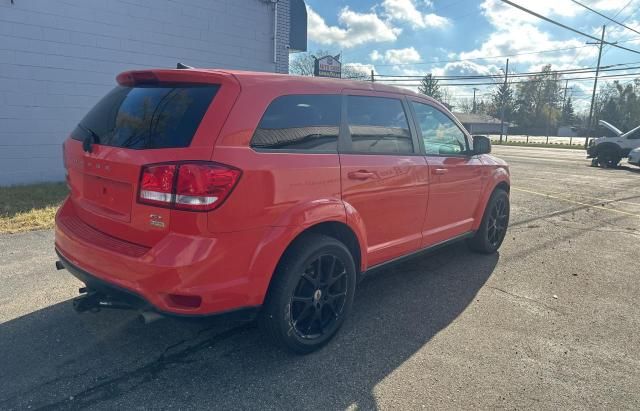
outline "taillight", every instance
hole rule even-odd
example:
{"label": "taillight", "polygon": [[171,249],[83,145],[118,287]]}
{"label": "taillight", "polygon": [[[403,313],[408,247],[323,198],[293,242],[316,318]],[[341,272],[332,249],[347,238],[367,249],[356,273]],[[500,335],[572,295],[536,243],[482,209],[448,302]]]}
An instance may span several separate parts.
{"label": "taillight", "polygon": [[168,207],[182,210],[199,211],[208,211],[219,207],[229,195],[237,183],[241,174],[240,170],[222,164],[206,162],[186,162],[184,163],[161,164],[144,166],[142,171],[138,199],[139,203]]}
{"label": "taillight", "polygon": [[152,165],[144,167],[141,176],[139,195],[139,202],[154,205],[169,206],[173,203],[173,189],[175,182],[175,175],[177,166],[174,164],[165,164],[161,165]]}

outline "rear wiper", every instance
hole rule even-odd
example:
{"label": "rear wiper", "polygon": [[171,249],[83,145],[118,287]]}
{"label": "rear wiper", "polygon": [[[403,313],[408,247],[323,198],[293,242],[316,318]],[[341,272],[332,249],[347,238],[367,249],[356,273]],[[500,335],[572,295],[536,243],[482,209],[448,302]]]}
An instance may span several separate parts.
{"label": "rear wiper", "polygon": [[86,152],[91,153],[93,144],[100,144],[100,136],[94,131],[90,128],[79,123],[78,126],[89,134],[83,139],[83,150]]}

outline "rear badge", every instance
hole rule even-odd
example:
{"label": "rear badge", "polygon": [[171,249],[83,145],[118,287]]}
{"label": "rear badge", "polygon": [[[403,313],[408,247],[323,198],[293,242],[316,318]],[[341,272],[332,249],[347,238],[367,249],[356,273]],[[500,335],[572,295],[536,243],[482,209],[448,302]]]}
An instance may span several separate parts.
{"label": "rear badge", "polygon": [[150,225],[154,227],[163,228],[165,227],[165,223],[162,220],[162,215],[150,214]]}

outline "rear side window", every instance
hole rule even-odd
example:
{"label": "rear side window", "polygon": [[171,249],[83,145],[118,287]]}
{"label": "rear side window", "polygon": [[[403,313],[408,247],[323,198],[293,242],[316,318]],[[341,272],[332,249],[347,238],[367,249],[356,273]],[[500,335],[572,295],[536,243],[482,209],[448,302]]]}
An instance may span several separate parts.
{"label": "rear side window", "polygon": [[362,153],[409,154],[414,152],[412,140],[406,115],[401,100],[389,98],[362,96],[348,96],[348,122],[352,143],[352,151]]}
{"label": "rear side window", "polygon": [[251,146],[258,149],[289,150],[300,150],[322,152],[337,152],[341,105],[341,97],[337,95],[288,95],[276,98],[268,107],[255,132],[251,142]]}
{"label": "rear side window", "polygon": [[81,121],[73,132],[71,137],[77,140],[83,140],[88,137],[93,137],[95,142],[102,145],[135,149],[148,149],[188,147],[200,123],[220,86],[214,85],[179,85],[175,86],[126,87],[118,86],[97,103],[94,107]]}

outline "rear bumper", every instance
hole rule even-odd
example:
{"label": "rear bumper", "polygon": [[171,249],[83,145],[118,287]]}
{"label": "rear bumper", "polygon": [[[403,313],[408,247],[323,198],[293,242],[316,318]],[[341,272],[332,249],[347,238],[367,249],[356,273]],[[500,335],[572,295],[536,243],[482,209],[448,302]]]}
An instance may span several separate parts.
{"label": "rear bumper", "polygon": [[96,292],[106,297],[113,302],[122,303],[128,307],[142,311],[155,311],[163,315],[183,317],[215,317],[227,321],[249,321],[254,319],[259,311],[260,307],[245,307],[223,312],[206,315],[192,314],[189,315],[163,311],[155,307],[141,296],[129,290],[117,286],[101,279],[89,273],[74,265],[67,259],[56,249],[56,252],[64,268],[74,276],[85,284],[88,290],[92,292]]}
{"label": "rear bumper", "polygon": [[[62,206],[56,217],[55,248],[65,268],[92,289],[107,289],[111,293],[132,301],[136,307],[178,316],[207,316],[236,311],[255,311],[262,305],[272,272],[269,266],[258,272],[251,269],[255,251],[264,236],[263,230],[249,230],[238,233],[224,233],[210,237],[194,236],[170,232],[154,246],[143,250],[136,249],[134,245],[97,231],[76,218],[73,204],[68,200]],[[176,305],[172,295],[201,297],[201,304],[195,308]]]}

